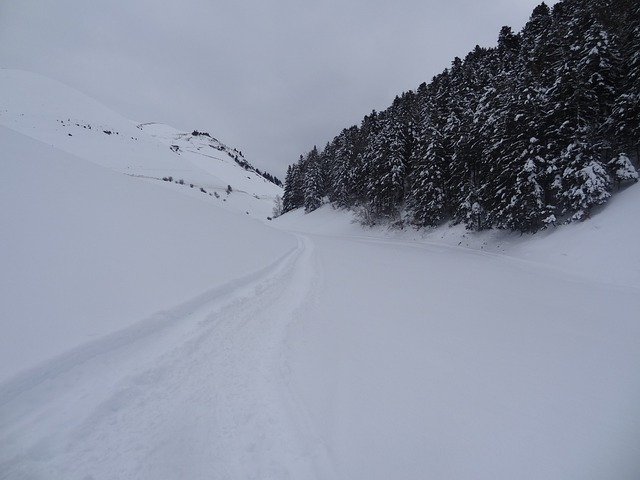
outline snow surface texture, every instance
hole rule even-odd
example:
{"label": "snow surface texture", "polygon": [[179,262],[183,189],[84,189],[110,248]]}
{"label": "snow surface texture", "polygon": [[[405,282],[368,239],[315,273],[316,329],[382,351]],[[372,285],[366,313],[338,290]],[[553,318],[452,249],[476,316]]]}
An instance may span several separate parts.
{"label": "snow surface texture", "polygon": [[[199,137],[177,136],[166,126],[131,127],[149,146],[112,148],[113,135],[89,136],[77,144],[64,142],[68,127],[49,131],[42,99],[27,108],[16,98],[27,93],[28,74],[0,72],[24,80],[11,86],[13,110],[1,105],[1,128],[0,238],[2,329],[0,340],[0,478],[15,479],[423,479],[636,479],[640,477],[640,322],[640,281],[637,252],[639,188],[629,188],[590,221],[532,237],[493,233],[470,235],[454,228],[423,233],[365,230],[328,206],[308,215],[293,211],[272,222],[258,222],[225,202],[173,184],[121,175],[128,165],[138,175],[154,165],[148,153],[157,149],[159,162],[180,158],[164,142],[182,141],[180,151],[210,149]],[[124,122],[98,105],[93,118],[86,97],[68,104],[92,122],[125,132]],[[189,172],[226,183],[235,170],[207,172],[188,160]],[[36,76],[50,88],[56,84]]]}

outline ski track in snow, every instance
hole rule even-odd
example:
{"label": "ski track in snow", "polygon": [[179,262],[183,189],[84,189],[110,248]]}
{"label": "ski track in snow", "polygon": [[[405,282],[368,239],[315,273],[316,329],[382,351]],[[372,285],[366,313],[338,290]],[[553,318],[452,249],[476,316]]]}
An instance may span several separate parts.
{"label": "ski track in snow", "polygon": [[312,298],[317,274],[312,241],[298,234],[298,248],[259,273],[228,284],[130,328],[84,346],[0,386],[0,478],[60,478],[71,479],[132,478],[246,479],[334,477],[323,446],[288,386],[283,344],[287,327]]}

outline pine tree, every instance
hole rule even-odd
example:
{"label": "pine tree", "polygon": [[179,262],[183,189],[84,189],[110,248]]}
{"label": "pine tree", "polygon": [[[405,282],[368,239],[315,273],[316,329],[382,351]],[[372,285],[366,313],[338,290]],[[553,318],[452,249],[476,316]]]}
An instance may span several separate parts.
{"label": "pine tree", "polygon": [[284,189],[282,201],[282,213],[285,213],[294,209],[292,196],[293,198],[293,166],[289,165],[285,176]]}
{"label": "pine tree", "polygon": [[[486,204],[489,210],[490,221],[495,227],[534,233],[554,222],[553,207],[548,202],[544,187],[545,171],[553,171],[545,159],[546,151],[539,127],[541,118],[540,105],[542,101],[540,79],[526,66],[531,64],[532,58],[529,52],[521,50],[507,50],[503,49],[502,66],[494,81],[496,92],[489,96],[489,119],[483,121],[489,141],[485,155],[493,165],[486,177]],[[531,43],[531,37],[526,37],[521,41]],[[549,12],[543,6],[541,16]],[[507,36],[511,33],[502,29]],[[520,45],[512,41],[511,45]]]}
{"label": "pine tree", "polygon": [[437,226],[448,217],[448,200],[446,180],[448,175],[448,167],[442,142],[442,134],[435,128],[431,128],[431,132],[423,155],[416,163],[409,204],[412,214],[412,223],[421,226]]}
{"label": "pine tree", "polygon": [[336,162],[336,149],[335,140],[331,142],[327,142],[324,149],[320,153],[321,183],[322,182],[321,190],[324,196],[328,198],[330,202],[334,201],[334,185],[332,176],[333,174],[333,169]]}
{"label": "pine tree", "polygon": [[622,183],[632,181],[633,183],[637,182],[639,177],[638,172],[635,168],[627,155],[623,153],[621,153],[609,162],[609,166],[612,173],[613,179],[619,190]]}
{"label": "pine tree", "polygon": [[572,213],[571,220],[582,220],[588,217],[592,207],[605,203],[610,196],[611,180],[597,153],[589,143],[577,140],[566,148],[563,154],[562,163],[566,165],[563,175],[565,189],[563,194],[565,198],[567,210]]}
{"label": "pine tree", "polygon": [[603,114],[609,107],[610,79],[613,75],[614,54],[602,32],[601,25],[588,16],[588,12],[580,9],[568,20],[565,33],[567,41],[563,46],[562,59],[558,67],[558,76],[549,96],[551,129],[547,134],[552,146],[551,153],[556,155],[559,175],[553,185],[560,203],[560,212],[571,215],[571,219],[577,220],[585,218],[592,206],[604,203],[609,198],[610,180],[603,158],[603,143],[599,137],[604,121]]}
{"label": "pine tree", "polygon": [[482,79],[488,73],[481,68],[481,58],[485,55],[484,51],[476,49],[473,55],[468,57],[464,63],[458,58],[454,60],[451,70],[451,95],[449,103],[449,114],[443,133],[453,141],[453,154],[451,158],[451,182],[450,191],[454,192],[454,222],[464,222],[469,229],[481,230],[487,227],[485,207],[481,190],[483,167],[482,161],[483,139],[478,130],[479,124],[475,120],[484,87]]}
{"label": "pine tree", "polygon": [[304,194],[302,184],[304,175],[303,166],[303,157],[300,156],[299,162],[289,166],[285,179],[285,184],[283,198],[283,213],[302,207],[304,203]]}
{"label": "pine tree", "polygon": [[307,213],[315,210],[321,206],[324,195],[323,187],[324,185],[321,164],[321,159],[316,146],[312,150],[308,155],[305,162],[306,172],[303,181],[304,208]]}
{"label": "pine tree", "polygon": [[449,162],[444,141],[442,129],[444,121],[440,116],[441,111],[432,92],[425,92],[422,119],[416,130],[415,145],[411,159],[413,168],[407,202],[408,208],[411,213],[411,222],[418,226],[436,226],[445,220],[449,214],[449,194],[447,188],[447,180],[449,176]]}
{"label": "pine tree", "polygon": [[542,181],[541,172],[545,169],[544,148],[540,140],[535,137],[537,116],[535,105],[536,89],[524,87],[524,82],[516,82],[512,84],[512,93],[505,102],[499,117],[496,146],[487,153],[496,163],[498,171],[489,181],[493,199],[490,205],[492,209],[490,216],[493,224],[498,227],[533,233],[554,222],[553,207],[547,203]]}
{"label": "pine tree", "polygon": [[358,128],[354,126],[349,129],[345,129],[336,139],[335,160],[332,170],[331,179],[332,177],[333,200],[337,206],[344,208],[354,206],[357,200],[359,191],[358,181],[362,176],[361,159],[357,156],[356,145],[358,134]]}
{"label": "pine tree", "polygon": [[624,77],[614,105],[611,117],[608,124],[610,137],[614,143],[614,148],[619,151],[615,153],[626,152],[633,153],[638,161],[640,157],[640,4],[636,3],[629,14],[623,16],[623,27],[621,43],[623,47],[622,64],[628,66],[628,72]]}
{"label": "pine tree", "polygon": [[368,176],[367,195],[372,213],[377,216],[396,217],[398,212],[398,208],[403,200],[406,168],[404,156],[404,141],[400,126],[393,116],[385,116],[382,121],[382,126],[371,145],[367,155],[367,167]]}

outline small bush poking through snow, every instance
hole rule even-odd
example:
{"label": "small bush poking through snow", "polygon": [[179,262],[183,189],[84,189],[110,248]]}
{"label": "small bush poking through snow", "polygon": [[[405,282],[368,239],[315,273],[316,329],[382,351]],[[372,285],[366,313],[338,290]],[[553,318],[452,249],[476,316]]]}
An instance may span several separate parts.
{"label": "small bush poking through snow", "polygon": [[282,215],[283,211],[283,204],[282,199],[280,195],[276,195],[272,212],[272,216],[273,218],[277,218]]}

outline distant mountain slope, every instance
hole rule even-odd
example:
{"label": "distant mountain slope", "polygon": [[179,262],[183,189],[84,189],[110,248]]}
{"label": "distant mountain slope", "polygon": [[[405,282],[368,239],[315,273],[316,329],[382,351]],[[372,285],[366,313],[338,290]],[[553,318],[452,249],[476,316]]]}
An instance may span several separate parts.
{"label": "distant mountain slope", "polygon": [[[228,164],[230,158],[246,171],[256,173],[272,183],[282,187],[280,180],[268,173],[260,170],[251,165],[240,150],[229,147],[207,132],[203,132],[196,130],[190,133],[183,133],[167,125],[152,122],[138,125],[138,127],[160,141],[167,144],[174,153],[181,154],[187,152],[207,158],[212,158]],[[212,161],[201,161],[202,168],[206,170],[212,168]],[[213,170],[218,174],[221,167],[217,166]],[[190,157],[192,162],[197,163],[196,157]]]}
{"label": "distant mountain slope", "polygon": [[[295,239],[249,218],[225,210],[220,202],[206,202],[180,194],[180,188],[166,189],[162,181],[154,184],[114,172],[0,126],[2,157],[0,164],[0,254],[0,303],[2,307],[2,334],[0,338],[0,381],[74,347],[142,320],[163,309],[173,307],[209,290],[260,270],[295,247]],[[95,134],[106,146],[113,137],[91,131],[77,136],[89,139]],[[189,172],[206,178],[202,172],[195,169]],[[109,127],[114,128],[113,119],[107,119]],[[109,158],[103,151],[102,162]]]}
{"label": "distant mountain slope", "polygon": [[[282,193],[281,188],[263,177],[243,156],[238,149],[232,148],[209,136],[181,132],[169,126],[152,123],[140,124],[125,118],[87,96],[54,80],[33,73],[0,68],[0,90],[7,93],[0,101],[0,124],[64,151],[119,172],[158,181],[171,178],[173,187],[185,193],[202,197],[231,210],[263,219],[271,214],[274,198]],[[233,194],[226,194],[229,185]]]}

